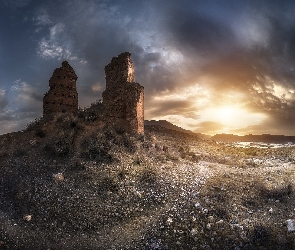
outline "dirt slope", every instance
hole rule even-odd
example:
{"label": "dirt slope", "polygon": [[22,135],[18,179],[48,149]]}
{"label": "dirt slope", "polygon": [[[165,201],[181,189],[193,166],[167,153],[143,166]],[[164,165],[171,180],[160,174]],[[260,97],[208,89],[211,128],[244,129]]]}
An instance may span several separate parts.
{"label": "dirt slope", "polygon": [[0,180],[0,226],[0,249],[292,249],[294,245],[294,236],[289,227],[289,233],[286,221],[294,219],[294,148],[238,148],[200,139],[198,137],[155,126],[146,126],[145,138],[131,136],[119,130],[110,130],[97,120],[92,121],[78,120],[63,115],[51,123],[37,122],[31,125],[28,130],[10,137],[0,137],[0,166],[2,174]]}

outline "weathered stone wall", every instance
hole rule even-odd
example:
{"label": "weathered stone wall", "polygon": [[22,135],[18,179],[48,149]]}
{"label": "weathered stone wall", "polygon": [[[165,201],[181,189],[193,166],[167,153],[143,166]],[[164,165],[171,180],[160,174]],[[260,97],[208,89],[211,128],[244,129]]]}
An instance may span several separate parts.
{"label": "weathered stone wall", "polygon": [[111,63],[106,66],[105,69],[106,85],[106,89],[108,89],[119,85],[123,83],[124,82],[134,82],[134,66],[132,61],[130,57],[132,55],[128,52],[125,52],[116,57],[112,58]]}
{"label": "weathered stone wall", "polygon": [[134,83],[134,68],[130,53],[126,52],[112,59],[110,64],[105,67],[106,81],[106,89],[103,93],[103,103],[106,109],[107,122],[114,126],[122,127],[125,131],[133,133],[144,133],[144,88],[138,83]]}
{"label": "weathered stone wall", "polygon": [[76,81],[78,77],[72,67],[65,60],[62,64],[62,67],[55,69],[53,74],[49,81],[49,85],[50,89],[45,95],[43,99],[43,117],[53,114],[64,112],[68,112],[76,115],[78,108],[78,94],[76,88]]}
{"label": "weathered stone wall", "polygon": [[[130,56],[132,55],[128,52],[125,52],[116,57],[112,58],[111,63],[105,67],[106,81],[106,90],[102,93],[103,97],[104,119],[108,125],[119,127],[130,133],[144,133],[144,88],[138,83],[134,82],[134,66]],[[76,115],[78,111],[78,94],[76,88],[76,83],[77,77],[72,67],[64,60],[61,67],[56,69],[49,81],[49,90],[45,95],[43,99],[43,117],[49,117],[58,113],[65,112]]]}

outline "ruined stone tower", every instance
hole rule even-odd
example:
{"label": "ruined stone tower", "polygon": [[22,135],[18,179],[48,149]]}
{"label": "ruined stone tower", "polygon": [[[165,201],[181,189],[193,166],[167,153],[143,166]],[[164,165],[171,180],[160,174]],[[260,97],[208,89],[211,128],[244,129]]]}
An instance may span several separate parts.
{"label": "ruined stone tower", "polygon": [[128,52],[125,52],[116,57],[112,58],[111,63],[105,67],[106,89],[102,94],[103,98],[103,102],[106,109],[107,122],[111,125],[123,128],[127,132],[144,134],[144,88],[138,83],[134,82],[134,66],[130,56],[132,55]]}
{"label": "ruined stone tower", "polygon": [[50,89],[44,96],[43,101],[43,118],[53,114],[65,112],[71,113],[75,115],[77,114],[78,106],[78,94],[76,88],[76,83],[77,77],[73,68],[69,65],[67,61],[62,62],[62,67],[55,69],[52,76],[49,81],[49,85]]}

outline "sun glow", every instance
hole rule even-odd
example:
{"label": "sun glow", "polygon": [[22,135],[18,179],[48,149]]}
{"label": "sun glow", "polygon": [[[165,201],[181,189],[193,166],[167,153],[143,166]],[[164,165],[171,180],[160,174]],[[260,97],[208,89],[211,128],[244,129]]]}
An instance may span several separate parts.
{"label": "sun glow", "polygon": [[219,121],[220,122],[224,123],[229,124],[235,123],[235,120],[238,119],[239,115],[241,114],[241,110],[239,108],[227,106],[225,106],[216,109],[217,117],[216,117]]}
{"label": "sun glow", "polygon": [[202,113],[203,113],[202,118],[206,120],[212,120],[221,124],[222,124],[227,127],[238,126],[239,126],[248,122],[246,122],[251,116],[251,120],[255,119],[255,118],[254,114],[249,113],[247,110],[241,107],[235,106],[220,106],[218,107],[205,109]]}
{"label": "sun glow", "polygon": [[201,120],[206,121],[211,121],[220,124],[220,128],[213,133],[233,133],[234,130],[247,127],[247,126],[261,124],[266,117],[266,115],[261,113],[253,113],[242,107],[232,105],[232,106],[226,105],[228,106],[221,106],[213,108],[212,107],[204,110],[201,113]]}
{"label": "sun glow", "polygon": [[[251,127],[262,124],[268,116],[263,113],[254,112],[246,108],[248,99],[241,93],[235,92],[220,93],[217,100],[215,95],[210,88],[205,88],[200,84],[194,84],[193,86],[189,86],[172,91],[166,90],[159,93],[153,97],[153,108],[146,110],[146,115],[151,119],[159,120],[165,119],[180,127],[194,131],[199,131],[206,134],[214,135],[220,133],[247,134]],[[158,111],[159,107],[165,107],[166,115],[160,114],[160,116]],[[166,102],[170,104],[172,108],[165,106]]]}

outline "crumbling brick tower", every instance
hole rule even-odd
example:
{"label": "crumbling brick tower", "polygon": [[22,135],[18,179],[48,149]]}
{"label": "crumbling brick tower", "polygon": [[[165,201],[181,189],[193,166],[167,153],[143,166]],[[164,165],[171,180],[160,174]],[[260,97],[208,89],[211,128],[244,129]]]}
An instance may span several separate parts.
{"label": "crumbling brick tower", "polygon": [[103,101],[106,111],[107,121],[110,125],[119,127],[130,133],[137,133],[144,134],[144,88],[138,83],[134,82],[134,66],[130,56],[132,55],[128,52],[125,52],[116,57],[112,58],[111,63],[105,67],[106,89],[103,93]]}
{"label": "crumbling brick tower", "polygon": [[62,62],[62,67],[55,69],[52,76],[49,81],[49,85],[50,89],[44,96],[43,101],[43,117],[47,117],[54,114],[67,112],[76,115],[78,110],[78,94],[76,88],[76,83],[77,77],[73,68],[69,65],[67,61]]}

